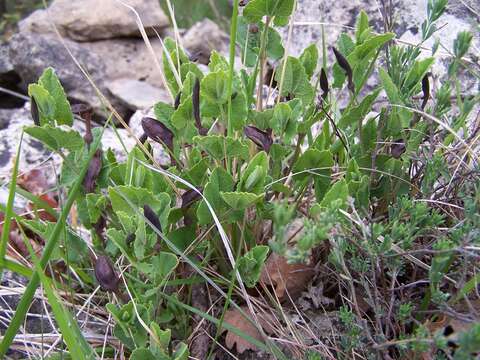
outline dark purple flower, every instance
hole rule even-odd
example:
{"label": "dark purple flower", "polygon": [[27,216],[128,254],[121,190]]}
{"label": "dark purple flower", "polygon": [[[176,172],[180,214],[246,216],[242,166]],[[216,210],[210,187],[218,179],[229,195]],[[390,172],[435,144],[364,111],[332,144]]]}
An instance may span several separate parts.
{"label": "dark purple flower", "polygon": [[174,105],[174,109],[177,110],[180,104],[182,92],[179,92],[175,98]]}
{"label": "dark purple flower", "polygon": [[403,139],[399,139],[392,143],[390,148],[392,157],[396,158],[394,159],[399,159],[401,156],[406,150],[406,148],[405,143]]}
{"label": "dark purple flower", "polygon": [[430,91],[429,74],[427,74],[423,77],[422,81],[422,85],[423,99],[421,107],[423,111],[430,97]]}
{"label": "dark purple flower", "polygon": [[349,90],[353,93],[355,90],[353,82],[353,73],[350,65],[347,59],[334,47],[332,47],[335,57],[339,65],[345,72],[347,76],[348,80],[348,86]]}
{"label": "dark purple flower", "polygon": [[208,130],[204,128],[201,123],[200,108],[200,82],[198,78],[196,78],[195,83],[193,89],[192,97],[193,113],[195,121],[195,124],[197,128],[200,135],[206,135]]}
{"label": "dark purple flower", "polygon": [[201,196],[198,192],[202,193],[202,188],[199,188],[196,190],[191,189],[182,194],[181,199],[182,200],[181,207],[183,209],[190,207],[193,203],[201,198]]}
{"label": "dark purple flower", "polygon": [[95,190],[96,182],[102,168],[102,150],[98,149],[95,153],[90,163],[88,168],[87,173],[84,179],[84,185],[86,193],[93,193]]}
{"label": "dark purple flower", "polygon": [[118,292],[119,281],[119,277],[118,277],[112,264],[108,257],[104,256],[98,256],[95,262],[95,266],[94,270],[96,279],[103,289],[114,292]]}
{"label": "dark purple flower", "polygon": [[164,125],[164,124],[157,120],[149,117],[144,117],[142,120],[142,127],[146,135],[153,140],[161,144],[164,144],[169,150],[173,152],[173,142],[174,136],[173,132]]}
{"label": "dark purple flower", "polygon": [[328,97],[329,89],[329,85],[327,75],[324,69],[324,68],[321,69],[320,78],[320,87],[322,90],[322,99],[326,99],[327,95]]}
{"label": "dark purple flower", "polygon": [[251,140],[259,147],[268,153],[273,142],[272,136],[272,132],[271,128],[266,131],[261,130],[254,126],[249,125],[244,128],[244,134]]}
{"label": "dark purple flower", "polygon": [[157,215],[151,207],[147,205],[144,205],[143,210],[144,208],[144,215],[147,220],[152,224],[154,228],[161,232],[162,230],[162,228],[159,219]]}
{"label": "dark purple flower", "polygon": [[35,125],[40,126],[40,118],[39,113],[38,106],[34,98],[32,96],[31,101],[31,115]]}

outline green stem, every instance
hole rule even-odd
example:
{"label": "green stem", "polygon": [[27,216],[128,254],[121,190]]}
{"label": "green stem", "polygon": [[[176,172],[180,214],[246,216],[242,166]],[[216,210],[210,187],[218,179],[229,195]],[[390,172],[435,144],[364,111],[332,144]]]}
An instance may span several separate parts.
{"label": "green stem", "polygon": [[233,136],[233,125],[231,120],[232,110],[232,95],[233,85],[234,67],[235,55],[236,43],[236,39],[238,23],[238,14],[239,0],[235,0],[233,6],[231,27],[230,40],[230,49],[229,68],[228,87],[227,91],[228,105],[227,133],[228,136]]}
{"label": "green stem", "polygon": [[3,262],[5,257],[7,245],[9,240],[11,222],[13,214],[13,206],[15,197],[17,180],[19,161],[20,152],[23,138],[23,133],[22,131],[20,138],[14,165],[12,173],[12,179],[10,185],[9,192],[9,196],[7,202],[5,213],[1,239],[0,246],[0,259],[3,261],[0,265],[0,279],[2,279],[4,266]]}
{"label": "green stem", "polygon": [[[94,145],[90,148],[89,161],[83,167],[76,181],[70,191],[67,201],[55,226],[51,235],[45,245],[43,254],[40,263],[42,270],[46,266],[51,256],[53,251],[56,247],[61,233],[64,228],[67,218],[81,188],[83,181],[88,169],[90,161],[93,157],[101,141],[103,132],[95,141]],[[26,314],[40,282],[39,274],[35,271],[17,307],[14,315],[0,345],[0,358],[4,357],[24,320]]]}

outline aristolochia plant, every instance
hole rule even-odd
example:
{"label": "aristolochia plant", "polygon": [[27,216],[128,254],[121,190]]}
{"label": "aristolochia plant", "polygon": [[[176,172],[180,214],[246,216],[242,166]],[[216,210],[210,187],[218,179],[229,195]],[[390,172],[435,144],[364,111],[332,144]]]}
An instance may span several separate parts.
{"label": "aristolochia plant", "polygon": [[[436,179],[416,176],[420,157],[426,155],[423,146],[437,132],[446,147],[457,139],[435,120],[450,112],[450,88],[447,82],[433,96],[429,79],[434,57],[420,58],[418,48],[396,46],[393,33],[374,34],[363,11],[359,16],[353,36],[343,33],[330,53],[336,62],[321,68],[317,46],[311,45],[298,57],[288,56],[276,28],[288,24],[295,0],[252,0],[245,6],[241,17],[234,11],[232,31],[244,68],[233,70],[233,63],[214,50],[205,73],[173,39],[164,39],[163,70],[175,104],[159,102],[154,106],[155,117],[141,120],[143,135],[122,163],[111,150],[94,147],[101,134],[98,127],[90,129],[90,111],[82,106],[71,106],[53,69],[47,69],[37,83],[29,86],[35,124],[24,131],[64,158],[59,184],[69,193],[74,187],[84,167],[88,166],[81,188],[74,197],[79,221],[91,234],[91,251],[82,239],[67,234],[63,240],[70,245],[59,248],[55,256],[66,261],[81,276],[85,292],[97,281],[105,292],[115,293],[117,300],[105,305],[115,322],[114,334],[131,354],[131,359],[187,359],[189,352],[183,341],[171,346],[171,338],[182,341],[190,336],[190,311],[234,332],[231,325],[223,324],[223,311],[219,320],[188,305],[192,300],[188,289],[198,283],[211,285],[226,299],[225,310],[243,301],[234,294],[240,294],[250,307],[248,290],[267,291],[258,284],[265,262],[272,252],[290,263],[316,264],[318,247],[331,238],[330,262],[341,272],[345,271],[346,255],[353,251],[338,236],[338,227],[353,219],[380,218],[387,215],[389,206],[397,206],[390,214],[397,220],[385,227],[372,227],[370,236],[381,235],[382,242],[361,244],[367,254],[389,254],[398,247],[406,251],[421,234],[417,228],[430,229],[442,223],[442,217],[406,200],[401,196],[432,192]],[[445,1],[431,1],[427,20],[422,27],[424,41],[435,33],[435,22],[445,9]],[[472,38],[462,33],[455,45],[456,56],[451,66],[451,76],[458,70]],[[24,223],[29,229],[47,239],[56,230],[52,223],[37,220]],[[282,358],[278,348],[264,336],[264,342],[237,330],[241,338]],[[432,268],[432,293],[436,292],[449,257],[436,259]],[[471,109],[466,98],[461,114],[452,118],[447,128],[456,131],[465,126],[465,119]],[[88,124],[85,137],[72,128],[74,112]],[[169,159],[159,164],[153,157],[152,144],[160,144]],[[289,229],[299,219],[302,226],[301,236],[291,236]],[[363,259],[356,262],[356,271],[364,271],[372,262]],[[411,209],[408,225],[404,213],[397,209],[399,203]],[[365,86],[374,73],[379,79],[375,86]],[[464,161],[476,160],[470,153]]]}

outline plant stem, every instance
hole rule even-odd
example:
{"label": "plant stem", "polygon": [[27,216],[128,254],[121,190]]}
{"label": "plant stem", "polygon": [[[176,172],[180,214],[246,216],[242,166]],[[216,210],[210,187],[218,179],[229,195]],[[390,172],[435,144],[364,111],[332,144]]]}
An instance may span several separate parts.
{"label": "plant stem", "polygon": [[234,0],[233,8],[232,13],[231,28],[230,39],[230,46],[229,71],[227,95],[228,103],[227,136],[233,136],[233,125],[231,120],[232,110],[232,93],[233,87],[234,65],[235,59],[236,39],[238,23],[238,14],[239,0]]}
{"label": "plant stem", "polygon": [[268,39],[268,32],[270,23],[270,19],[271,18],[267,17],[264,29],[262,35],[260,51],[259,56],[259,62],[260,66],[259,73],[259,81],[257,93],[257,111],[262,111],[263,105],[263,89],[264,71],[266,60],[266,46]]}
{"label": "plant stem", "polygon": [[22,143],[23,135],[23,131],[22,131],[18,147],[14,165],[12,173],[12,179],[10,185],[8,198],[4,217],[4,221],[0,245],[0,259],[2,262],[0,265],[0,280],[2,279],[3,273],[3,262],[5,257],[7,245],[9,240],[11,221],[12,223],[13,207],[16,192],[16,188],[18,171],[20,152]]}

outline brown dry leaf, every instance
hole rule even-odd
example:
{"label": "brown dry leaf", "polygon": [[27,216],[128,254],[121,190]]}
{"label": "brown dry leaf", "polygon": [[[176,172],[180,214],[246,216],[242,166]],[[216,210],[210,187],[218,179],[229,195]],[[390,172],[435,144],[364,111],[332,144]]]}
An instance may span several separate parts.
{"label": "brown dry leaf", "polygon": [[265,265],[262,270],[260,280],[266,284],[274,286],[275,292],[279,299],[285,299],[287,292],[293,298],[298,297],[306,287],[314,275],[314,268],[312,265],[298,264],[289,264],[286,259],[273,252],[267,260]]}
{"label": "brown dry leaf", "polygon": [[44,193],[49,187],[49,183],[48,179],[45,174],[45,172],[38,169],[34,169],[30,171],[19,176],[17,180],[17,184],[24,189],[36,195]]}
{"label": "brown dry leaf", "polygon": [[[262,342],[262,337],[259,331],[255,327],[255,326],[245,319],[243,315],[236,309],[229,309],[225,314],[224,321],[237,328],[244,333]],[[231,349],[236,345],[236,349],[238,353],[242,353],[246,350],[258,350],[256,346],[234,333],[228,330],[225,342],[227,347]],[[249,314],[249,309],[245,306],[241,309],[247,314]]]}
{"label": "brown dry leaf", "polygon": [[[45,210],[37,208],[33,203],[29,202],[28,205],[29,210],[34,211],[36,211],[37,214],[40,219],[46,221],[52,222],[56,222],[56,218]],[[40,200],[44,201],[45,202],[53,209],[57,208],[58,207],[58,203],[57,202],[51,195],[47,194],[43,194],[38,196]]]}

